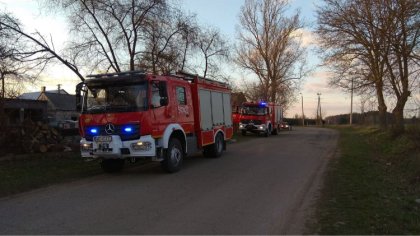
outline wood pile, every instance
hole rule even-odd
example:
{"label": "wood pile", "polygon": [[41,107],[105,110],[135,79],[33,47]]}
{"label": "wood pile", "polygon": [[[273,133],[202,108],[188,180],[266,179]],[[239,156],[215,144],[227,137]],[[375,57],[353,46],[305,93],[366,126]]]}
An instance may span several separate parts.
{"label": "wood pile", "polygon": [[21,138],[21,147],[27,152],[39,152],[44,153],[48,151],[54,151],[60,149],[62,145],[60,144],[63,138],[57,130],[41,122],[33,122],[29,120],[24,122],[24,124],[20,131]]}
{"label": "wood pile", "polygon": [[0,125],[0,156],[9,153],[17,154],[30,153],[60,152],[73,151],[78,151],[80,147],[80,137],[78,134],[74,135],[65,134],[47,124],[40,122],[36,122],[29,120],[25,120],[22,125],[6,126]]}

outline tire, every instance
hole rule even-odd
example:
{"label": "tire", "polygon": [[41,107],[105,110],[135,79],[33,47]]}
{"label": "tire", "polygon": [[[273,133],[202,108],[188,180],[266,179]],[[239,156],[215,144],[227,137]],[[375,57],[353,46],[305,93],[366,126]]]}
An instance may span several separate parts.
{"label": "tire", "polygon": [[223,152],[224,146],[223,134],[218,134],[215,139],[215,143],[204,147],[204,149],[203,153],[205,157],[217,158],[221,156]]}
{"label": "tire", "polygon": [[123,169],[125,161],[124,159],[103,159],[101,163],[101,166],[104,171],[108,173],[114,173],[119,172]]}
{"label": "tire", "polygon": [[182,147],[181,143],[178,139],[174,138],[171,138],[169,142],[168,147],[165,151],[164,155],[164,159],[161,163],[162,169],[169,173],[173,173],[178,172],[181,168],[184,156],[183,148]]}
{"label": "tire", "polygon": [[273,130],[272,133],[274,135],[278,135],[278,129],[277,128]]}
{"label": "tire", "polygon": [[247,131],[246,130],[242,130],[241,132],[242,136],[246,136]]}
{"label": "tire", "polygon": [[268,137],[271,133],[271,125],[269,125],[264,134],[264,137]]}

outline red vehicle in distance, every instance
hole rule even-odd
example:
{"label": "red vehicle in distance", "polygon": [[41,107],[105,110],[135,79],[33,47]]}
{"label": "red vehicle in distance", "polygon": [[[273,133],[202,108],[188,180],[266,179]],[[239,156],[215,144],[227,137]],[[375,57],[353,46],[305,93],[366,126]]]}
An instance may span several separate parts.
{"label": "red vehicle in distance", "polygon": [[239,127],[240,132],[241,131],[242,135],[246,135],[248,132],[252,133],[261,134],[267,137],[272,134],[277,135],[280,130],[280,125],[282,121],[282,111],[281,106],[272,103],[258,102],[260,103],[251,102],[247,102],[242,104],[240,108]]}

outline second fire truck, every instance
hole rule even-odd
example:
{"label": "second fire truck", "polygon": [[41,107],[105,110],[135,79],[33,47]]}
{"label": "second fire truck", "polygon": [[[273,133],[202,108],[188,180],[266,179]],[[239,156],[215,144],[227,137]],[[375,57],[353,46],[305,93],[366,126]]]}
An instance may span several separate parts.
{"label": "second fire truck", "polygon": [[253,102],[244,102],[240,108],[239,125],[239,129],[243,136],[250,132],[263,135],[267,137],[271,134],[277,135],[280,130],[280,126],[282,121],[282,111],[281,106],[272,103],[260,102],[259,103]]}

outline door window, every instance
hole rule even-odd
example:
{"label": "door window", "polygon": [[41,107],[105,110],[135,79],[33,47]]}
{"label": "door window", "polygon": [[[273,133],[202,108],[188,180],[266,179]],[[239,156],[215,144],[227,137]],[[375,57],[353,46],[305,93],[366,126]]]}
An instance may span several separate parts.
{"label": "door window", "polygon": [[162,81],[154,81],[152,82],[151,91],[151,104],[152,108],[156,108],[160,107],[165,106],[168,104],[167,89],[166,82]]}
{"label": "door window", "polygon": [[180,105],[186,105],[186,97],[185,88],[183,87],[176,87],[176,93],[179,106]]}

